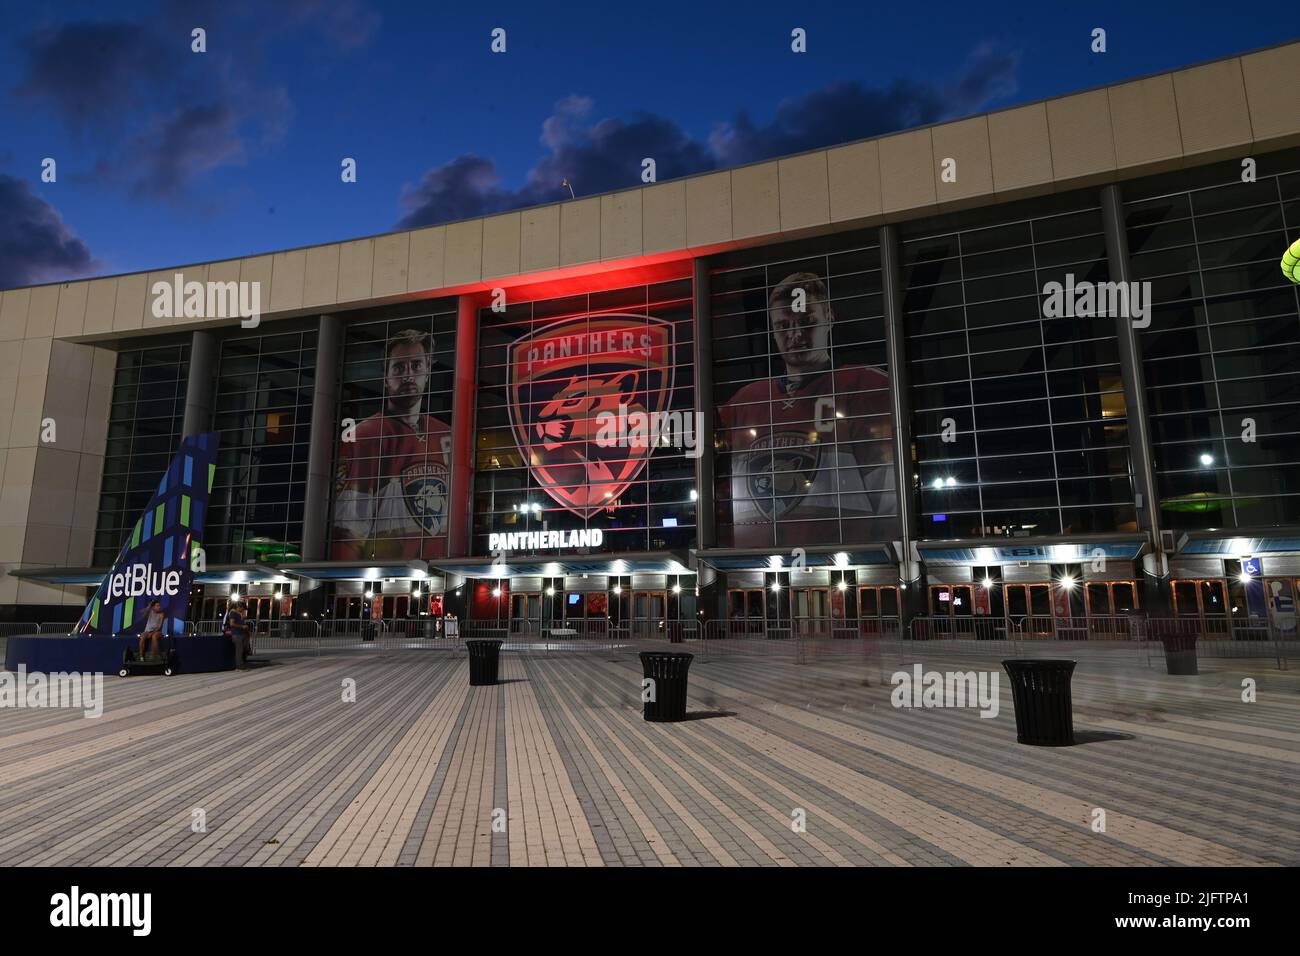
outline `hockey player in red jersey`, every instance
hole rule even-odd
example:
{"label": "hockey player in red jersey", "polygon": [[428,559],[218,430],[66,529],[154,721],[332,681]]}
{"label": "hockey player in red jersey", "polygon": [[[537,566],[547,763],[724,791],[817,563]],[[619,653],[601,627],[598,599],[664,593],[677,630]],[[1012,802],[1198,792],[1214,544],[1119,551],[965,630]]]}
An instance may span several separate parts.
{"label": "hockey player in red jersey", "polygon": [[[768,314],[773,336],[784,366],[780,376],[744,385],[720,411],[721,437],[732,452],[730,477],[719,490],[719,500],[730,500],[735,546],[837,543],[842,530],[836,520],[896,514],[892,464],[891,433],[887,374],[869,365],[834,369],[830,349],[831,327],[835,317],[824,282],[813,273],[801,272],[786,277],[769,295]],[[846,522],[844,538],[854,538]],[[773,523],[780,520],[774,539]]]}
{"label": "hockey player in red jersey", "polygon": [[408,329],[392,336],[386,344],[383,410],[357,423],[352,439],[340,443],[333,515],[334,535],[332,559],[344,560],[433,558],[445,555],[452,434],[448,425],[421,411],[432,367],[431,340],[427,333]]}

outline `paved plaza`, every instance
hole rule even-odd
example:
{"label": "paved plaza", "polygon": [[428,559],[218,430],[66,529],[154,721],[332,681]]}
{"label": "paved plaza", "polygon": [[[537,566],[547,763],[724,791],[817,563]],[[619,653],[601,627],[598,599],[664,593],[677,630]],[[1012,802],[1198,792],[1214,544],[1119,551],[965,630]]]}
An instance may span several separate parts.
{"label": "paved plaza", "polygon": [[[1168,677],[1157,649],[1150,657],[1129,647],[1072,647],[1076,746],[1056,749],[1017,745],[1009,683],[1001,679],[1000,714],[988,720],[972,709],[895,709],[887,676],[918,661],[927,669],[994,669],[1003,655],[997,647],[882,645],[868,658],[857,641],[795,653],[790,646],[718,649],[696,657],[690,673],[689,720],[672,725],[642,721],[637,647],[503,653],[500,685],[470,688],[464,651],[450,648],[270,655],[270,663],[248,672],[105,679],[105,713],[95,720],[69,710],[0,709],[0,860],[11,865],[531,866],[1300,865],[1300,669],[1279,670],[1274,661],[1204,660],[1200,677]],[[1257,680],[1257,702],[1242,702],[1242,677]],[[1093,832],[1096,809],[1105,810],[1105,832]],[[346,680],[355,681],[355,702],[343,701]]]}

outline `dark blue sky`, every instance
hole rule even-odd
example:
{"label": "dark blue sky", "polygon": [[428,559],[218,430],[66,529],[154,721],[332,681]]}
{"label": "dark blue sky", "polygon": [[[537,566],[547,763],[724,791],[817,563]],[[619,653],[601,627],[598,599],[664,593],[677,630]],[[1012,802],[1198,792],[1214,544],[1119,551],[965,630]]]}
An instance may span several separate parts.
{"label": "dark blue sky", "polygon": [[[568,175],[580,196],[638,183],[642,156],[655,156],[661,180],[1069,92],[1282,42],[1297,35],[1275,19],[1241,3],[1028,1],[1012,3],[677,2],[451,3],[366,0],[245,0],[121,3],[0,1],[0,288],[70,277],[131,271],[332,241],[563,198],[559,180]],[[1092,54],[1089,33],[1098,25],[1108,31],[1108,52]],[[499,25],[507,30],[507,53],[491,54],[489,33]],[[190,29],[207,29],[208,53],[190,53]],[[808,30],[808,53],[790,53],[790,30]],[[340,182],[341,158],[357,159],[358,183]],[[44,157],[58,160],[58,183],[39,180]]]}

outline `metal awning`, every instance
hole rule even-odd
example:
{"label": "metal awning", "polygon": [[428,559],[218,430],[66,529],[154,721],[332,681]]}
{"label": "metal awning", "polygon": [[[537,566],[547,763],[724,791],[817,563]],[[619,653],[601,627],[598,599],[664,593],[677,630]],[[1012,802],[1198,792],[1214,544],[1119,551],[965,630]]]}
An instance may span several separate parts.
{"label": "metal awning", "polygon": [[420,580],[428,577],[429,565],[426,561],[413,559],[406,561],[364,561],[342,562],[335,561],[319,562],[296,562],[279,566],[279,573],[295,575],[319,581],[373,581],[391,578],[395,579]]}
{"label": "metal awning", "polygon": [[1261,529],[1234,529],[1230,530],[1212,529],[1185,532],[1177,552],[1180,556],[1239,558],[1247,556],[1254,557],[1300,553],[1300,528],[1291,526]]}
{"label": "metal awning", "polygon": [[560,577],[569,575],[590,574],[614,576],[637,574],[693,574],[685,553],[670,551],[609,554],[605,555],[518,555],[495,559],[491,556],[466,558],[436,559],[430,562],[431,567],[450,575],[484,578],[538,577]]}
{"label": "metal awning", "polygon": [[850,569],[861,566],[892,565],[897,561],[893,545],[889,543],[875,543],[863,545],[822,545],[799,548],[779,549],[773,547],[759,548],[709,549],[695,551],[696,560],[720,571],[763,571],[780,570],[800,566],[798,562],[802,559],[802,566],[808,568],[835,568]]}
{"label": "metal awning", "polygon": [[996,565],[1022,562],[1039,563],[1075,563],[1093,560],[1099,557],[1115,560],[1135,560],[1149,543],[1145,534],[1120,533],[1026,538],[984,538],[918,542],[914,544],[918,559],[930,564]]}

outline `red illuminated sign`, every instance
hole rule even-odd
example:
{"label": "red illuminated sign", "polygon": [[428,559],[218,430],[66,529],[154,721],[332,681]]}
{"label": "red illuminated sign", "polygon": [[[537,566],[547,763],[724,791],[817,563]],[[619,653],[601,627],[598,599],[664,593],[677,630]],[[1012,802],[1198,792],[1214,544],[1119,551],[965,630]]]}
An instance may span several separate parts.
{"label": "red illuminated sign", "polygon": [[664,411],[671,393],[673,373],[671,323],[643,315],[608,313],[567,319],[544,327],[517,340],[510,349],[510,413],[519,449],[537,483],[560,505],[585,518],[613,504],[643,470],[654,447],[646,434],[630,434],[625,427],[629,417]]}

